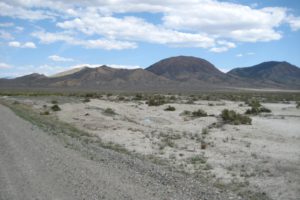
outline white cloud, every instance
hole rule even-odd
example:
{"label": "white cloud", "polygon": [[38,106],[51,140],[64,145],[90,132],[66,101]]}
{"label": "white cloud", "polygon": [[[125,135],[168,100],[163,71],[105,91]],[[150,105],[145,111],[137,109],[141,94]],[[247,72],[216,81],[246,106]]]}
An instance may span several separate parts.
{"label": "white cloud", "polygon": [[2,2],[0,2],[0,7],[1,13],[0,11],[0,16],[4,16],[16,18],[32,20],[37,20],[50,19],[54,19],[54,16],[52,16],[46,12],[45,11],[35,10],[25,9],[25,8],[13,6],[9,4]]}
{"label": "white cloud", "polygon": [[4,62],[0,63],[0,69],[3,69],[12,68],[12,66],[6,63],[2,63]]}
{"label": "white cloud", "polygon": [[286,20],[287,22],[287,24],[288,22],[290,26],[293,31],[297,31],[300,30],[300,17],[296,17],[292,15],[291,15],[289,16],[288,16]]}
{"label": "white cloud", "polygon": [[12,47],[21,48],[36,48],[36,46],[33,42],[29,42],[21,43],[17,41],[12,41],[8,43],[8,46]]}
{"label": "white cloud", "polygon": [[5,27],[3,28],[10,27],[14,26],[14,23],[10,22],[6,22],[4,23],[0,23],[0,27]]}
{"label": "white cloud", "polygon": [[18,47],[16,48],[21,47],[21,43],[16,41],[11,41],[13,42],[10,42],[7,44],[11,47]]}
{"label": "white cloud", "polygon": [[[60,1],[50,0],[46,1],[40,0],[22,1],[24,0],[4,0],[0,5],[0,10],[3,10],[0,15],[32,20],[55,19],[58,27],[68,31],[75,31],[77,34],[71,36],[67,34],[55,33],[42,37],[41,42],[46,43],[61,41],[74,45],[79,45],[88,48],[121,49],[136,48],[139,42],[144,42],[168,45],[174,47],[195,47],[206,48],[213,52],[223,52],[235,47],[235,43],[242,42],[265,42],[282,39],[283,33],[279,28],[284,24],[289,24],[292,30],[296,31],[300,29],[300,17],[291,15],[289,9],[278,7],[271,7],[259,8],[253,4],[248,6],[237,3],[212,0],[169,0],[161,1],[155,0],[151,1],[145,0],[107,0],[103,1],[95,0],[86,1],[76,0],[64,0]],[[160,18],[161,22],[154,23],[138,17],[134,17],[132,13],[140,13],[145,12],[155,14]],[[82,37],[82,33],[86,35],[86,40],[79,39],[78,34]],[[230,44],[221,44],[217,41],[225,41]],[[114,14],[121,14],[125,17],[118,17]]]}
{"label": "white cloud", "polygon": [[72,36],[68,33],[63,32],[57,33],[50,33],[41,31],[39,32],[32,33],[32,37],[33,36],[37,38],[43,43],[48,44],[61,41],[65,42],[71,45],[77,45],[82,46],[86,48],[96,48],[110,50],[114,50],[131,49],[135,48],[138,46],[134,43],[125,41],[120,41],[112,39],[105,39],[87,40],[83,40],[77,39]]}
{"label": "white cloud", "polygon": [[244,54],[242,53],[236,54],[236,57],[240,57],[249,56],[255,55],[255,53],[253,52],[249,52],[245,53]]}
{"label": "white cloud", "polygon": [[0,38],[8,40],[13,39],[15,38],[10,34],[10,33],[6,31],[0,30]]}
{"label": "white cloud", "polygon": [[173,45],[174,46],[201,47],[205,48],[210,47],[214,44],[214,39],[209,37],[204,34],[194,33],[186,33],[169,29],[162,27],[156,26],[153,24],[149,23],[142,19],[135,17],[128,17],[120,18],[104,16],[95,13],[93,14],[89,13],[82,17],[69,21],[62,22],[57,24],[58,27],[69,30],[69,29],[74,30],[74,29],[84,33],[88,35],[102,35],[108,38],[117,38],[122,40],[139,41],[144,41],[153,43]]}
{"label": "white cloud", "polygon": [[52,55],[48,57],[50,59],[56,62],[70,62],[75,61],[71,58],[67,58],[56,55]]}

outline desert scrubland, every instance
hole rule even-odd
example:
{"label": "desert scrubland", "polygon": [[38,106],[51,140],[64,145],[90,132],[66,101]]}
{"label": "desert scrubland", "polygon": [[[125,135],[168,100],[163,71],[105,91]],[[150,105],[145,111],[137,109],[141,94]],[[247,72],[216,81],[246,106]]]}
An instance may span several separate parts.
{"label": "desert scrubland", "polygon": [[297,102],[292,100],[269,100],[254,97],[248,98],[244,101],[232,99],[212,98],[200,98],[196,95],[189,96],[181,95],[113,95],[109,94],[98,97],[89,96],[83,97],[69,97],[51,96],[29,97],[24,96],[14,97],[1,97],[17,105],[21,104],[28,106],[42,117],[52,117],[100,139],[104,144],[114,146],[125,153],[143,159],[147,159],[159,165],[166,166],[177,172],[186,174],[192,178],[210,181],[216,188],[229,190],[246,199],[297,199],[300,195],[300,131],[300,110],[297,106]]}

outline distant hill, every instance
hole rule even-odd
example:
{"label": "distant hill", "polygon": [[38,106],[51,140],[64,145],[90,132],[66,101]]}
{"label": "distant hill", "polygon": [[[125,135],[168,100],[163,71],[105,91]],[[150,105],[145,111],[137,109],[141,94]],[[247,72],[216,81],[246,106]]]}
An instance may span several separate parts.
{"label": "distant hill", "polygon": [[276,85],[288,88],[300,88],[300,68],[297,67],[287,62],[268,61],[270,62],[264,62],[260,64],[251,67],[237,68],[232,70],[228,72],[228,74],[242,78],[246,78],[261,83],[273,85]]}
{"label": "distant hill", "polygon": [[158,87],[170,84],[171,82],[167,79],[163,77],[159,77],[152,73],[141,69],[122,69],[112,68],[104,65],[100,67],[94,68],[85,68],[77,72],[68,75],[55,78],[52,78],[49,85],[56,87],[76,87],[98,89],[124,89],[152,88]]}
{"label": "distant hill", "polygon": [[222,77],[227,76],[220,71],[213,65],[209,62],[203,59],[194,57],[186,56],[176,56],[178,57],[173,57],[161,60],[145,69],[159,76],[163,76],[169,79],[179,81],[189,81],[192,79],[201,80],[205,80],[213,78]]}
{"label": "distant hill", "polygon": [[49,76],[52,78],[60,77],[72,74],[82,70],[88,67],[84,66],[81,66],[83,67],[79,67],[75,68],[65,71]]}
{"label": "distant hill", "polygon": [[175,57],[171,57],[160,61],[145,69],[157,75],[176,81],[183,82],[187,84],[190,83],[191,86],[195,87],[195,85],[206,87],[212,86],[216,87],[220,87],[241,86],[249,87],[248,82],[243,80],[238,77],[233,76],[223,73],[212,64],[206,60],[200,58],[189,56],[179,56]]}
{"label": "distant hill", "polygon": [[220,71],[212,64],[204,59],[186,56],[179,56],[165,59],[158,62],[145,69],[122,69],[112,68],[104,65],[99,67],[93,68],[85,67],[66,71],[50,77],[37,73],[24,76],[13,79],[0,79],[0,88],[9,89],[9,88],[28,89],[34,88],[43,89],[49,89],[95,90],[144,91],[180,91],[219,90],[227,90],[244,88],[293,89],[300,89],[300,69],[297,67],[286,62],[266,62],[252,67],[238,68],[232,70],[226,74]]}

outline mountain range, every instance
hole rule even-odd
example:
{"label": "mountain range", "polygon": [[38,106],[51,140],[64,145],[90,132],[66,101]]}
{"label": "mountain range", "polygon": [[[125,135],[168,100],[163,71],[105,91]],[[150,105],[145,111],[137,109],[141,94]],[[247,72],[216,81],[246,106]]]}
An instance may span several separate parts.
{"label": "mountain range", "polygon": [[253,66],[233,69],[227,73],[223,73],[212,64],[206,60],[199,58],[188,56],[178,56],[161,60],[145,69],[118,69],[109,67],[104,65],[94,68],[84,67],[70,70],[48,77],[41,74],[32,74],[12,79],[0,79],[0,88],[4,89],[14,88],[25,89],[36,88],[78,89],[99,90],[133,90],[137,91],[160,90],[182,90],[186,91],[193,90],[229,89],[244,88],[260,88],[287,89],[300,90],[300,68],[287,62],[276,62],[274,61],[266,62]]}

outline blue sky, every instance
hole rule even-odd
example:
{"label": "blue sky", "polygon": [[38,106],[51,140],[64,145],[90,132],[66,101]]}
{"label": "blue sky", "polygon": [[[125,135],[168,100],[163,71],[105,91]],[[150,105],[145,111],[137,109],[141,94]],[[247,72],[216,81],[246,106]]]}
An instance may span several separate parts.
{"label": "blue sky", "polygon": [[105,64],[115,67],[127,68],[146,67],[164,58],[180,55],[186,55],[204,58],[223,71],[227,71],[236,67],[245,67],[272,60],[287,61],[300,67],[300,1],[290,0],[265,0],[261,1],[247,0],[169,0],[164,1],[154,0],[93,0],[87,1],[73,0],[49,1],[37,0],[1,0],[0,5],[0,77],[13,77],[36,72],[49,75],[75,67],[84,65],[95,66]]}

